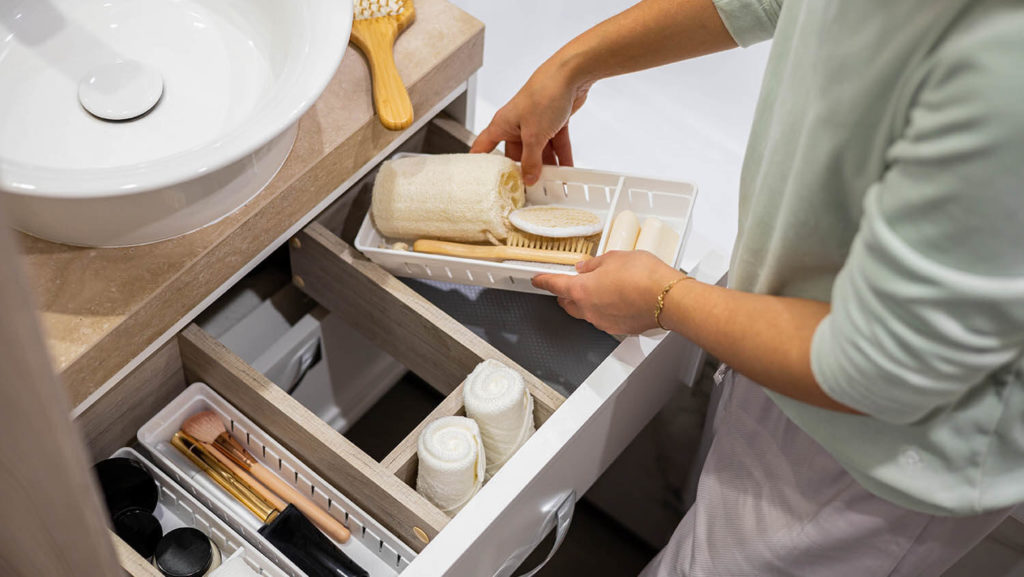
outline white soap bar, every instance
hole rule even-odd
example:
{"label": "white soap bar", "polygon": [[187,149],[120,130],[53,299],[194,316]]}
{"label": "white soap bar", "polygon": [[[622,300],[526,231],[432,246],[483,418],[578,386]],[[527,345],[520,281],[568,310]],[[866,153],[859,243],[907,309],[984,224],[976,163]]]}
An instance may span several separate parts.
{"label": "white soap bar", "polygon": [[640,226],[639,221],[635,214],[629,210],[622,210],[614,219],[609,234],[608,240],[605,247],[605,252],[620,250],[626,251],[633,250],[640,232]]}
{"label": "white soap bar", "polygon": [[650,216],[642,224],[635,246],[635,250],[645,250],[652,253],[664,262],[672,266],[679,243],[680,237],[678,233],[659,219]]}

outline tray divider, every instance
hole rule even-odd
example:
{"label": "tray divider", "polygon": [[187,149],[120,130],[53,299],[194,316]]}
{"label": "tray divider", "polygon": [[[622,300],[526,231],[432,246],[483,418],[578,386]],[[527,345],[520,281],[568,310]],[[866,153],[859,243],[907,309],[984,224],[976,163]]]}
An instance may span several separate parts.
{"label": "tray divider", "polygon": [[[465,411],[463,391],[464,383],[461,383],[449,396],[421,421],[419,425],[403,439],[401,443],[386,456],[381,462],[383,466],[411,487],[415,487],[418,465],[418,444],[419,436],[428,424],[440,418],[450,416],[465,416]],[[553,411],[553,408],[543,406],[543,400],[534,399],[534,417],[535,425],[539,427],[538,416],[541,412]]]}
{"label": "tray divider", "polygon": [[626,177],[620,176],[615,189],[612,195],[606,220],[602,231],[599,244],[595,252],[595,256],[600,256],[604,252],[615,215],[619,212],[619,199],[623,192],[623,187]]}
{"label": "tray divider", "polygon": [[440,418],[448,416],[465,416],[465,410],[463,400],[463,384],[460,384],[455,390],[426,417],[422,420],[418,426],[404,438],[402,442],[381,461],[382,465],[404,482],[411,487],[415,487],[418,461],[417,455],[418,441],[420,434],[428,424]]}
{"label": "tray divider", "polygon": [[447,524],[449,518],[432,504],[257,371],[194,323],[179,335],[179,343],[187,377],[191,380],[204,382],[275,438],[326,480],[404,541],[411,549],[420,552],[424,545],[413,528],[417,528],[431,538]]}

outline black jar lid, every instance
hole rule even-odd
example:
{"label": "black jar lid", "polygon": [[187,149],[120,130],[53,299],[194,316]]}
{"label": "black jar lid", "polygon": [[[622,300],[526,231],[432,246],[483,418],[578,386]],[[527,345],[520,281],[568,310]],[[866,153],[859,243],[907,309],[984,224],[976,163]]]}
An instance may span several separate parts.
{"label": "black jar lid", "polygon": [[199,530],[189,527],[183,527],[168,532],[160,541],[156,549],[154,564],[161,573],[167,577],[201,577],[209,570],[213,561],[213,545],[209,538]]}
{"label": "black jar lid", "polygon": [[131,508],[123,511],[113,519],[115,533],[144,558],[148,559],[152,557],[163,534],[161,524],[152,513],[140,508]]}
{"label": "black jar lid", "polygon": [[159,490],[153,477],[143,465],[129,458],[115,457],[98,462],[94,467],[112,521],[124,511],[131,509],[142,509],[151,513],[155,510],[159,495]]}

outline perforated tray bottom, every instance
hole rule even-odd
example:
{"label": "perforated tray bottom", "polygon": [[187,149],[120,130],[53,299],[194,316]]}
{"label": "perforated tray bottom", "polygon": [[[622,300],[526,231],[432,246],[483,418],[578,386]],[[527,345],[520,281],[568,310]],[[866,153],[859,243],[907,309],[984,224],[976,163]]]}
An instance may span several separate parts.
{"label": "perforated tray bottom", "polygon": [[572,317],[559,307],[555,298],[550,296],[467,285],[424,280],[402,279],[406,284],[510,358],[564,396],[569,396],[619,344],[617,340],[586,322]]}

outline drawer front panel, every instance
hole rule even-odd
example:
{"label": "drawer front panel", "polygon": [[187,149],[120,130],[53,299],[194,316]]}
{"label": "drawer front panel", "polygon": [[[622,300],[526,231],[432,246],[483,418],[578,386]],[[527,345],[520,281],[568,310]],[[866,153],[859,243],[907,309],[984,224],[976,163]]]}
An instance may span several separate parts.
{"label": "drawer front panel", "polygon": [[[545,536],[546,530],[555,528],[557,507],[571,494],[582,495],[660,409],[675,390],[694,377],[703,357],[700,349],[682,337],[671,333],[649,354],[645,354],[637,337],[629,337],[560,408],[548,421],[423,552],[404,574],[408,577],[439,576],[438,567],[445,567],[444,576],[484,575],[508,576]],[[520,568],[518,575],[530,568]]]}

